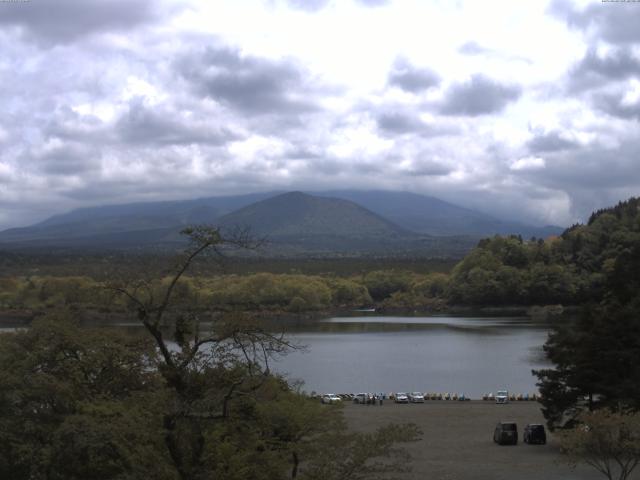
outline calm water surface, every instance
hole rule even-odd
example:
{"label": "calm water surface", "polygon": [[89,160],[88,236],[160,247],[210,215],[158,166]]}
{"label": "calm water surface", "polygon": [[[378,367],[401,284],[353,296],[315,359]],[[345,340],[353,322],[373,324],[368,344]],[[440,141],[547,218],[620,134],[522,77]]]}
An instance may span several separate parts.
{"label": "calm water surface", "polygon": [[484,393],[506,388],[515,393],[534,393],[536,379],[531,374],[531,369],[548,366],[541,351],[549,330],[548,325],[532,322],[529,318],[391,317],[364,316],[329,319],[296,332],[291,335],[299,344],[307,345],[306,351],[292,353],[274,364],[274,369],[286,373],[290,379],[304,380],[304,389],[309,392],[389,392],[402,391],[455,392],[478,398]]}
{"label": "calm water surface", "polygon": [[[531,374],[531,369],[547,366],[542,350],[550,325],[533,322],[527,318],[485,317],[420,317],[360,316],[331,318],[290,330],[289,338],[299,345],[305,345],[304,351],[295,351],[273,363],[271,368],[287,375],[290,380],[302,380],[306,391],[346,393],[411,391],[464,393],[473,398],[505,388],[515,393],[534,393],[536,379]],[[120,326],[140,329],[139,324],[133,323]],[[13,328],[1,328],[6,332]]]}

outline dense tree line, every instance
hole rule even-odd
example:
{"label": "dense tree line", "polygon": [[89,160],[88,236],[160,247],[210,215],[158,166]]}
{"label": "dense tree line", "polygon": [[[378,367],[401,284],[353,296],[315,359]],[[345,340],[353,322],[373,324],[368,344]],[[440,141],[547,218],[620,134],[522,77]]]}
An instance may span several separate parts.
{"label": "dense tree line", "polygon": [[[23,479],[128,479],[148,477],[162,479],[239,478],[367,478],[376,472],[401,468],[403,456],[394,444],[414,439],[418,433],[413,426],[391,426],[368,436],[348,433],[338,409],[320,407],[270,371],[268,359],[291,348],[284,337],[263,331],[252,312],[299,312],[375,304],[414,307],[444,302],[474,305],[583,304],[583,312],[572,323],[557,326],[544,348],[554,367],[538,371],[545,415],[551,427],[569,427],[581,420],[583,411],[606,409],[623,415],[640,409],[640,200],[634,199],[595,213],[586,225],[573,226],[557,238],[543,240],[496,237],[485,240],[449,273],[419,273],[403,270],[370,270],[348,276],[257,273],[244,275],[186,276],[196,256],[225,241],[216,230],[195,229],[188,232],[195,242],[173,269],[163,275],[101,279],[85,276],[9,276],[0,278],[0,307],[39,309],[50,312],[29,330],[0,336],[0,477]],[[85,310],[118,311],[143,325],[146,335],[137,338],[110,331],[78,328],[78,319]],[[202,316],[213,308],[222,314],[208,331],[201,328]],[[391,460],[369,462],[382,455],[390,456]],[[169,338],[178,346],[169,349]]]}
{"label": "dense tree line", "polygon": [[0,477],[21,480],[139,479],[144,478],[192,480],[219,478],[227,480],[283,478],[353,480],[406,469],[407,455],[397,444],[415,440],[420,432],[412,425],[390,425],[368,435],[348,432],[339,408],[324,406],[305,396],[269,370],[270,359],[293,348],[283,335],[264,330],[251,317],[232,311],[204,329],[198,308],[193,308],[190,282],[182,282],[194,258],[231,241],[244,245],[247,239],[226,239],[216,230],[201,228],[187,230],[193,242],[165,279],[115,279],[101,288],[121,299],[132,320],[139,322],[144,332],[141,336],[124,335],[113,329],[80,328],[77,321],[78,304],[34,322],[28,330],[0,335]]}
{"label": "dense tree line", "polygon": [[603,299],[606,292],[605,285],[607,277],[622,256],[630,254],[631,250],[640,243],[640,199],[633,198],[612,208],[599,211],[593,214],[586,225],[576,225],[566,230],[560,237],[547,239],[533,239],[526,241],[519,237],[496,237],[484,240],[452,270],[447,296],[452,303],[479,305],[519,304],[524,305],[560,303],[578,305],[590,300]]}
{"label": "dense tree line", "polygon": [[545,345],[546,354],[553,363],[555,368],[536,371],[543,399],[544,413],[551,427],[572,426],[579,415],[585,409],[590,411],[605,408],[618,412],[640,411],[640,275],[640,242],[619,254],[606,274],[603,300],[599,302],[592,301],[584,304],[581,314],[571,323],[556,326]]}
{"label": "dense tree line", "polygon": [[[433,271],[425,272],[420,269],[367,269],[360,272],[319,274],[277,273],[212,274],[210,264],[203,261],[205,275],[184,279],[181,285],[182,297],[206,309],[307,312],[375,305],[394,308],[427,309],[441,304],[483,306],[560,304],[579,305],[586,301],[604,298],[606,280],[619,259],[630,254],[632,247],[640,242],[640,228],[639,199],[631,199],[613,208],[594,213],[586,225],[576,225],[566,230],[560,237],[524,240],[518,236],[486,238],[449,272],[443,272],[440,264],[434,265]],[[123,300],[109,297],[102,288],[106,280],[98,276],[14,275],[0,278],[0,308],[45,309],[54,307],[92,304],[99,308],[124,308]],[[155,289],[162,288],[162,275],[155,271],[151,275]],[[136,273],[145,272],[145,266],[141,263]]]}
{"label": "dense tree line", "polygon": [[[180,284],[180,298],[195,307],[212,311],[233,311],[290,312],[295,313],[347,309],[376,305],[397,306],[426,306],[443,297],[448,277],[443,273],[419,274],[406,271],[384,271],[380,270],[350,277],[261,273],[245,275],[221,275],[210,277],[185,277]],[[62,307],[89,309],[117,312],[125,310],[128,300],[116,297],[104,287],[109,282],[100,282],[88,277],[29,276],[0,278],[0,309],[25,309],[45,311]],[[160,292],[169,278],[150,279],[147,287]]]}

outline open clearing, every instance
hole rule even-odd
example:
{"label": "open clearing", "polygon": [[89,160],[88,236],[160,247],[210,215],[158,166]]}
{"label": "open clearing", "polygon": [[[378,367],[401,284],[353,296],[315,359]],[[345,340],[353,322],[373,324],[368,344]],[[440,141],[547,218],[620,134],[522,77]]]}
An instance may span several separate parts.
{"label": "open clearing", "polygon": [[[565,464],[552,435],[547,430],[547,445],[529,445],[522,442],[522,433],[526,423],[544,423],[539,404],[535,402],[514,402],[501,406],[487,401],[427,401],[423,404],[395,404],[387,399],[382,406],[355,405],[345,401],[344,415],[350,427],[358,431],[370,431],[389,423],[415,423],[422,429],[422,440],[406,445],[413,458],[412,465],[413,471],[401,478],[413,479],[456,480],[593,480],[605,478],[593,469],[582,465],[573,470]],[[519,441],[517,446],[499,446],[492,441],[494,426],[501,420],[517,421]]]}

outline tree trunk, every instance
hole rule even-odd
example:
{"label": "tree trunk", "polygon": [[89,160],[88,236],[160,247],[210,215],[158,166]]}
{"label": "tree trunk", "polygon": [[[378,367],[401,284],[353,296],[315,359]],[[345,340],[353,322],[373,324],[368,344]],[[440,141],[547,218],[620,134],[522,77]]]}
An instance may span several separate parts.
{"label": "tree trunk", "polygon": [[293,479],[297,478],[298,469],[299,463],[299,459],[296,451],[293,451],[292,454],[293,462],[293,466],[291,474],[291,478]]}

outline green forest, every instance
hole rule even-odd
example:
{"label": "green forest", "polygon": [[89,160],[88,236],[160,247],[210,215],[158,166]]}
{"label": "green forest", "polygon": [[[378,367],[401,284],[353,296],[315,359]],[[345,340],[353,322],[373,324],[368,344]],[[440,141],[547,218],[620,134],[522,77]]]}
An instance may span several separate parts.
{"label": "green forest", "polygon": [[[417,440],[422,433],[412,424],[389,425],[369,434],[350,432],[338,407],[321,405],[270,371],[270,360],[297,347],[262,324],[264,316],[319,314],[368,306],[384,309],[443,310],[455,305],[482,306],[564,304],[583,309],[573,321],[556,325],[544,349],[554,368],[537,371],[544,415],[551,428],[572,428],[583,411],[604,408],[623,413],[640,410],[640,342],[638,327],[640,277],[640,200],[634,198],[593,214],[586,225],[575,225],[556,238],[526,240],[514,236],[483,239],[473,251],[449,270],[436,263],[434,268],[363,269],[357,272],[274,273],[264,272],[212,274],[218,258],[217,247],[228,242],[250,246],[250,239],[223,238],[215,228],[197,227],[186,230],[191,246],[166,269],[138,262],[119,274],[81,275],[64,266],[64,275],[45,274],[9,275],[0,278],[0,305],[5,313],[26,311],[37,315],[30,328],[0,335],[0,477],[18,479],[131,479],[148,477],[162,479],[242,478],[360,479],[403,470],[408,461],[401,444]],[[85,320],[124,319],[144,326],[142,335],[126,335],[115,329],[81,326]],[[213,320],[207,330],[199,328],[207,320]]]}
{"label": "green forest", "polygon": [[[518,236],[486,238],[457,264],[419,259],[412,262],[381,262],[374,258],[367,262],[351,263],[346,271],[339,261],[308,262],[272,262],[260,273],[260,265],[245,265],[244,271],[236,267],[237,272],[228,273],[211,259],[196,265],[197,275],[185,277],[181,283],[181,298],[192,305],[212,311],[255,311],[278,313],[328,312],[375,306],[380,309],[418,311],[441,310],[451,306],[522,306],[559,304],[572,306],[603,297],[607,279],[619,277],[620,259],[640,243],[639,199],[633,198],[612,208],[596,211],[585,225],[575,225],[556,237],[525,240]],[[105,313],[123,312],[126,306],[123,298],[114,298],[105,286],[119,276],[137,276],[147,273],[149,289],[162,289],[167,280],[166,272],[148,266],[149,259],[134,259],[130,261],[118,260],[129,265],[121,271],[111,271],[102,261],[85,269],[82,263],[59,265],[59,275],[54,268],[48,267],[45,274],[19,275],[15,268],[8,270],[12,273],[0,278],[0,309],[45,311],[63,306]]]}
{"label": "green forest", "polygon": [[[339,406],[324,406],[269,370],[272,359],[296,348],[282,335],[264,329],[253,317],[230,311],[205,330],[200,330],[203,310],[197,296],[203,292],[184,277],[194,260],[224,243],[237,241],[223,238],[217,230],[199,226],[185,232],[193,242],[174,265],[167,277],[157,281],[114,279],[99,286],[85,278],[65,278],[56,283],[41,282],[37,302],[51,302],[52,310],[32,323],[30,328],[0,335],[0,478],[19,480],[153,479],[198,480],[208,478],[239,479],[362,479],[383,473],[405,471],[408,457],[400,444],[417,440],[421,433],[413,424],[387,425],[369,433],[349,432]],[[116,301],[132,321],[137,321],[145,330],[140,336],[125,334],[118,329],[80,327],[78,319],[83,306],[100,307],[102,301]]]}

